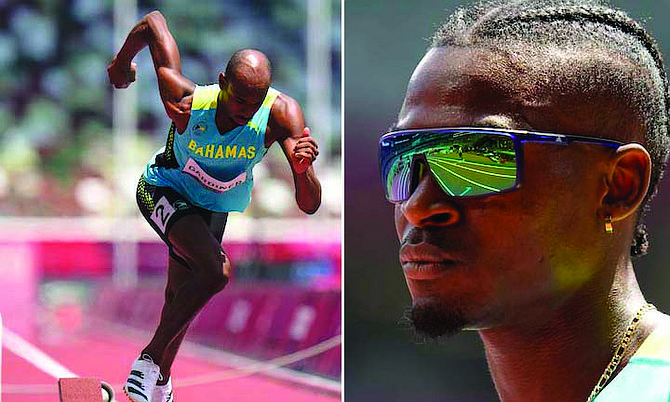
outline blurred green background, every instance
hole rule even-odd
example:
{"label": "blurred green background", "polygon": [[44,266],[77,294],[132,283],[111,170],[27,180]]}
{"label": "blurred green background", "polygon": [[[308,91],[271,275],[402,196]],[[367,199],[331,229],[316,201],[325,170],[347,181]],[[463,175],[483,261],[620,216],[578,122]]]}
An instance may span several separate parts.
{"label": "blurred green background", "polygon": [[[487,368],[479,338],[475,332],[461,334],[441,346],[413,343],[408,332],[398,325],[399,318],[410,300],[397,259],[397,243],[393,223],[393,209],[382,196],[377,163],[377,139],[393,122],[400,108],[409,77],[428,46],[428,38],[443,19],[463,1],[345,0],[345,212],[345,402],[398,401],[491,401],[497,399]],[[645,295],[663,311],[670,311],[670,227],[670,216],[665,208],[670,201],[670,177],[666,177],[646,219],[651,233],[652,248],[650,254],[634,263]],[[670,0],[612,1],[614,5],[624,9],[650,29],[666,56],[670,59]]]}

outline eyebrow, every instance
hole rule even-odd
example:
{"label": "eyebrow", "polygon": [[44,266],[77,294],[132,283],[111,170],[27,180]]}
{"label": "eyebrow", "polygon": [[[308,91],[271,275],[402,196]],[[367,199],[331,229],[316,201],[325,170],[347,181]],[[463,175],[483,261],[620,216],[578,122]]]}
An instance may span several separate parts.
{"label": "eyebrow", "polygon": [[[490,119],[488,117],[482,120],[473,122],[466,127],[485,128],[491,128],[507,130],[513,130],[517,128],[511,126],[502,121]],[[386,132],[400,131],[401,130],[398,125],[398,120],[395,120],[387,130]]]}
{"label": "eyebrow", "polygon": [[484,118],[474,122],[470,126],[474,127],[493,128],[511,130],[518,129],[515,124],[509,124],[515,122],[511,117],[503,115],[494,115],[492,116],[487,116]]}

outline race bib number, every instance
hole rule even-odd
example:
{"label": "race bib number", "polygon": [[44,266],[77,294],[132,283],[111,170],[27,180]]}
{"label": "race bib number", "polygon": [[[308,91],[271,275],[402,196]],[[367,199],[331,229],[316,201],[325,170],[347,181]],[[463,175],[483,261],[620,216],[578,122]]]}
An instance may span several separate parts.
{"label": "race bib number", "polygon": [[158,202],[155,207],[151,214],[151,218],[156,224],[160,229],[163,234],[165,234],[167,224],[175,211],[173,207],[164,195]]}
{"label": "race bib number", "polygon": [[182,171],[185,173],[190,175],[196,179],[201,185],[210,190],[217,193],[223,193],[236,187],[246,181],[247,175],[245,171],[233,179],[226,182],[218,180],[208,174],[198,165],[196,161],[191,158],[189,158]]}

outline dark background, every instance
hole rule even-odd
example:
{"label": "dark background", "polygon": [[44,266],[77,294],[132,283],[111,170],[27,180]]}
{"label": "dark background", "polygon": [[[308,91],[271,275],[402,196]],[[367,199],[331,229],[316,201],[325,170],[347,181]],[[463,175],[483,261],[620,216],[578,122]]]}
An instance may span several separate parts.
{"label": "dark background", "polygon": [[[462,1],[346,0],[345,13],[345,212],[345,402],[442,401],[491,401],[497,398],[484,358],[483,349],[476,332],[463,333],[441,346],[413,343],[408,332],[398,325],[399,318],[410,300],[397,259],[397,241],[394,230],[392,206],[386,203],[382,195],[377,164],[377,140],[395,119],[401,105],[409,76],[429,45],[428,39],[441,20],[453,12]],[[651,235],[652,247],[649,255],[635,262],[638,278],[647,299],[666,312],[670,311],[670,219],[666,207],[670,201],[670,177],[666,177],[646,219]],[[642,1],[612,1],[647,26],[659,43],[666,58],[670,57],[670,0]]]}

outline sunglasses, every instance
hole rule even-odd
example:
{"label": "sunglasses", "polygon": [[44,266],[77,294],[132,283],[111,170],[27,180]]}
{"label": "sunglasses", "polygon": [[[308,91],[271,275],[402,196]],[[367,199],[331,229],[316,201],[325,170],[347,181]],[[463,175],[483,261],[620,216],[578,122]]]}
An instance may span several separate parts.
{"label": "sunglasses", "polygon": [[519,187],[523,178],[523,160],[522,143],[529,142],[565,145],[577,142],[617,147],[624,144],[622,142],[592,137],[485,128],[433,128],[429,129],[405,130],[390,132],[380,138],[380,166],[386,198],[392,203],[400,203],[408,199],[428,169],[443,191],[451,197],[467,197],[486,196],[510,191]]}

